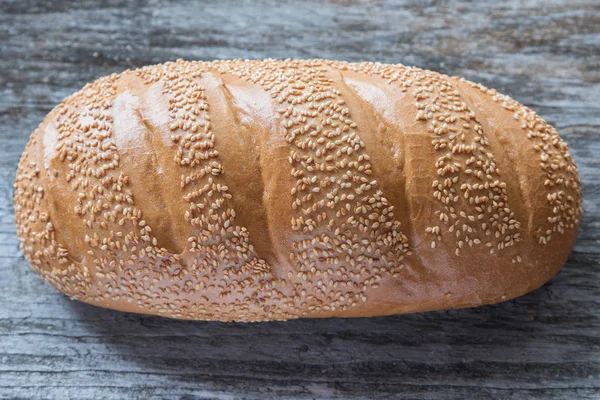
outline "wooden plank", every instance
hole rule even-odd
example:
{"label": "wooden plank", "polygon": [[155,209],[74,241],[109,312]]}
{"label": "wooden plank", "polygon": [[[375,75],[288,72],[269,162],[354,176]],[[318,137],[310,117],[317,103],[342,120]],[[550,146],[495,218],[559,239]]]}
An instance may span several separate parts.
{"label": "wooden plank", "polygon": [[[149,2],[6,0],[0,6],[0,299],[0,398],[154,399],[165,398],[349,398],[366,399],[417,398],[600,399],[600,128],[600,7],[595,0],[420,1],[232,1],[206,2],[153,0]],[[572,149],[583,183],[585,213],[575,252],[557,277],[537,291],[506,303],[478,308],[369,319],[308,320],[254,324],[232,324],[178,321],[105,310],[71,301],[45,284],[28,266],[17,246],[12,205],[12,186],[16,165],[30,133],[56,103],[91,80],[108,73],[182,57],[190,59],[292,57],[399,62],[457,75],[492,86],[531,107],[557,127]]]}

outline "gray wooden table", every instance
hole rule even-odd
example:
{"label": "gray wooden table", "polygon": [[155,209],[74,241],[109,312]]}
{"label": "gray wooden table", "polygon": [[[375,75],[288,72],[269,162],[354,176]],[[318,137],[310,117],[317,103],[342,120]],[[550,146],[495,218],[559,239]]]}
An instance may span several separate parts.
{"label": "gray wooden table", "polygon": [[[273,398],[582,399],[600,399],[600,2],[596,0],[413,1],[223,1],[202,4],[189,1],[92,1],[0,0],[0,398],[51,399]],[[96,77],[128,68],[177,59],[318,57],[403,63],[463,76],[496,88],[531,107],[557,127],[572,149],[583,183],[585,213],[576,248],[564,270],[548,284],[533,293],[502,304],[473,309],[358,320],[302,320],[283,323],[232,324],[177,321],[115,312],[73,302],[55,291],[30,270],[17,245],[12,204],[12,187],[17,161],[32,131],[54,105]]]}

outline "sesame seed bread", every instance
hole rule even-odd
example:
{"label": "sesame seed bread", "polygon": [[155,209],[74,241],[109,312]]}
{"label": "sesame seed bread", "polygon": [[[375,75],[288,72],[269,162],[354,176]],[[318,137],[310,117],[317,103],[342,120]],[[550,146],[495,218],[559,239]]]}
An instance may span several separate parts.
{"label": "sesame seed bread", "polygon": [[33,269],[54,287],[75,299],[106,308],[186,319],[236,321],[282,320],[301,317],[360,317],[474,306],[510,299],[537,288],[556,274],[572,251],[582,211],[580,181],[568,148],[553,128],[531,110],[492,89],[462,79],[406,66],[319,60],[186,62],[182,60],[107,76],[87,85],[55,108],[32,135],[18,167],[14,197],[17,228],[23,251]]}

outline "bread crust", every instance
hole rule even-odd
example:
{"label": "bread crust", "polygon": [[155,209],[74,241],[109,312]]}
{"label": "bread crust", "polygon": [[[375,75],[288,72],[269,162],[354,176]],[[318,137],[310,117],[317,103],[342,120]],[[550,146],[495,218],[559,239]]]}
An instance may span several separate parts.
{"label": "bread crust", "polygon": [[399,65],[318,60],[188,62],[181,60],[103,77],[62,101],[33,133],[20,161],[15,184],[15,209],[18,234],[26,259],[46,281],[72,298],[102,307],[183,319],[234,321],[282,320],[303,317],[360,317],[474,306],[508,300],[539,287],[559,271],[573,248],[582,211],[580,180],[569,150],[554,128],[530,110],[506,96],[463,79]]}

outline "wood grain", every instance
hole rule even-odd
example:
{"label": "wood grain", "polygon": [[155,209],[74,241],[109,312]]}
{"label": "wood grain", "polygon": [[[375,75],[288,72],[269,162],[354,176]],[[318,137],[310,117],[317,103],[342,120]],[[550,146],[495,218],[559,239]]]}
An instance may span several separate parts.
{"label": "wood grain", "polygon": [[[597,0],[417,1],[225,1],[201,3],[189,1],[42,1],[5,0],[0,3],[0,299],[0,398],[13,399],[233,398],[480,399],[600,399],[600,101],[600,5]],[[481,308],[358,320],[302,320],[283,323],[233,324],[177,321],[104,310],[71,301],[44,283],[30,268],[20,252],[15,234],[12,189],[17,162],[32,130],[61,99],[95,78],[113,72],[182,57],[187,59],[320,57],[355,61],[366,60],[415,65],[466,78],[494,87],[531,107],[556,126],[571,148],[583,182],[585,215],[574,253],[561,273],[543,288],[513,301]]]}

